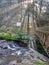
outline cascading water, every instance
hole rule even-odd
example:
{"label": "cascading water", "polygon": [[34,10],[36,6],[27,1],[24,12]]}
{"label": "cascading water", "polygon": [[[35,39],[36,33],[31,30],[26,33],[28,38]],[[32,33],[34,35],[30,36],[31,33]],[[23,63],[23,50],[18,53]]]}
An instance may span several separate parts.
{"label": "cascading water", "polygon": [[[18,42],[8,41],[4,41],[6,42],[0,43],[0,55],[5,55],[10,54],[15,54],[20,55],[24,53],[25,50],[26,52],[26,48],[20,46]],[[2,49],[2,50],[1,51],[1,49]],[[5,53],[6,54],[4,54],[4,53]]]}
{"label": "cascading water", "polygon": [[[15,61],[16,61],[16,63],[26,63],[27,61],[30,61],[29,63],[31,63],[31,61],[33,61],[33,60],[37,60],[38,56],[40,57],[41,56],[42,59],[43,59],[43,56],[38,53],[37,51],[34,50],[33,48],[31,48],[31,46],[29,46],[29,48],[28,47],[27,48],[25,48],[19,45],[19,43],[18,42],[14,42],[14,41],[5,41],[5,42],[0,43],[0,65],[9,65],[13,63],[15,64]],[[33,43],[31,45],[33,45]],[[32,41],[31,41],[32,42]],[[33,46],[32,47],[33,47]],[[40,60],[40,59],[39,59]],[[17,60],[17,61],[16,60]],[[27,64],[28,64],[28,63]]]}

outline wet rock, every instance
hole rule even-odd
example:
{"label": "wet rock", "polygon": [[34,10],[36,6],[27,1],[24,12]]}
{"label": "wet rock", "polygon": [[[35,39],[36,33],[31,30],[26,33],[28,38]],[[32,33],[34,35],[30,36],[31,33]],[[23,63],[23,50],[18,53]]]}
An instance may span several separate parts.
{"label": "wet rock", "polygon": [[29,65],[33,64],[30,60],[26,59],[25,59],[21,62],[24,64],[31,64]]}
{"label": "wet rock", "polygon": [[28,47],[28,44],[26,43],[21,42],[20,44],[19,42],[20,46],[27,47]]}
{"label": "wet rock", "polygon": [[22,58],[18,56],[14,55],[15,56],[9,55],[7,55],[6,58],[7,62],[9,62],[15,60],[18,62],[16,63],[21,63],[22,62]]}
{"label": "wet rock", "polygon": [[[0,62],[1,64],[0,65],[35,65],[32,63],[33,61],[38,60],[40,59],[42,61],[44,60],[40,58],[40,55],[38,55],[37,51],[36,53],[33,50],[27,49],[24,47],[19,46],[16,42],[13,42],[13,41],[4,42],[4,43],[0,44],[0,47],[2,48],[0,49],[0,56],[2,56],[3,58],[0,57]],[[1,50],[1,49],[3,49]],[[14,49],[14,50],[13,50]],[[39,56],[39,57],[38,56]],[[42,58],[43,58],[43,57]],[[5,58],[5,59],[4,59]]]}
{"label": "wet rock", "polygon": [[6,48],[7,49],[8,48],[8,44],[4,42],[5,43],[0,43],[0,45],[1,49],[5,49]]}
{"label": "wet rock", "polygon": [[9,49],[3,49],[1,50],[0,51],[0,55],[4,55],[2,56],[9,54],[11,54],[13,51]]}
{"label": "wet rock", "polygon": [[19,56],[23,56],[25,52],[24,50],[20,49],[15,52],[15,54]]}
{"label": "wet rock", "polygon": [[0,40],[0,43],[6,42],[6,40]]}

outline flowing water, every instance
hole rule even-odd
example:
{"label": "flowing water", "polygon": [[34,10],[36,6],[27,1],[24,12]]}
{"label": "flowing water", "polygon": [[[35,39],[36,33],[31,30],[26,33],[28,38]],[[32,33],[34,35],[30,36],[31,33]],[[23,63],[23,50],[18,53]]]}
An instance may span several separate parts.
{"label": "flowing water", "polygon": [[[18,42],[9,41],[5,41],[5,42],[0,43],[0,64],[2,65],[7,64],[11,61],[13,60],[17,60],[17,62],[21,62],[24,57],[25,52],[29,50],[25,48],[21,46],[20,46]],[[21,59],[21,57],[22,57],[22,58]]]}
{"label": "flowing water", "polygon": [[[44,59],[44,56],[40,55],[37,51],[35,51],[32,49],[31,48],[30,49],[26,47],[24,47],[19,45],[20,42],[19,43],[18,42],[14,42],[14,41],[5,41],[0,43],[0,65],[23,65],[24,64],[24,65],[29,65],[30,64],[31,65],[31,63],[33,63],[33,60],[40,60],[40,61],[42,60],[42,61],[47,61]],[[33,64],[32,65],[33,65]]]}

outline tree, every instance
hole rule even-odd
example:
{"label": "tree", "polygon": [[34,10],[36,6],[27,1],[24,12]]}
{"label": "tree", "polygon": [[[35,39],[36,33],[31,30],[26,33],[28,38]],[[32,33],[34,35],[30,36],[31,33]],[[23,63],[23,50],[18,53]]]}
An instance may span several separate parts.
{"label": "tree", "polygon": [[43,0],[40,0],[40,4],[39,2],[40,8],[40,14],[42,10]]}

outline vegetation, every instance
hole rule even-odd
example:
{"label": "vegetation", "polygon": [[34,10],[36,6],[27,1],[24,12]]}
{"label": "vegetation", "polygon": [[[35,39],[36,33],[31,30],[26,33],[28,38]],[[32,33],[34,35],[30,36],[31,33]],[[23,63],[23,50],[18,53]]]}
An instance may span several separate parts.
{"label": "vegetation", "polygon": [[38,39],[36,41],[37,51],[44,55],[48,57],[48,56],[43,47]]}
{"label": "vegetation", "polygon": [[5,33],[0,33],[0,39],[11,40],[16,41],[20,41],[26,43],[30,42],[29,41],[30,36],[26,34],[28,33],[22,31],[18,32],[16,35]]}
{"label": "vegetation", "polygon": [[36,61],[35,60],[34,64],[39,65],[45,65],[45,63],[44,62]]}
{"label": "vegetation", "polygon": [[1,33],[0,35],[0,39],[11,40],[17,40],[16,37],[17,36],[13,36],[7,33]]}
{"label": "vegetation", "polygon": [[[21,42],[28,43],[29,39],[29,35],[26,34],[28,33],[21,31],[17,34],[18,36],[20,38],[18,38]],[[16,35],[16,37],[17,37],[17,36]]]}

